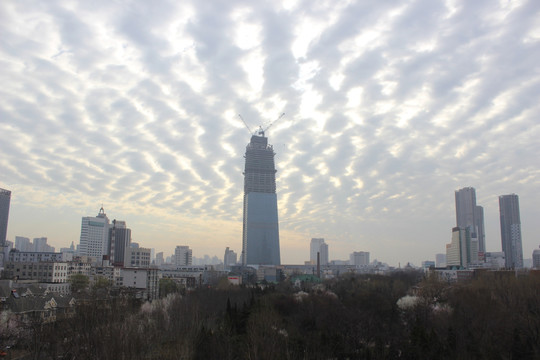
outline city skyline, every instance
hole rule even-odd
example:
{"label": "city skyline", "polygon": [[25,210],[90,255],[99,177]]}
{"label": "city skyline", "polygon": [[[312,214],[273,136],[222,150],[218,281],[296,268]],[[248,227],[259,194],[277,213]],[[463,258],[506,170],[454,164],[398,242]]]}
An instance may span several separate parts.
{"label": "city skyline", "polygon": [[498,195],[519,194],[523,252],[527,259],[539,245],[540,164],[536,158],[540,150],[540,105],[537,100],[540,92],[540,3],[533,1],[466,3],[411,1],[369,4],[357,1],[335,3],[313,2],[253,3],[238,1],[209,4],[187,0],[181,3],[161,2],[159,7],[143,1],[111,2],[0,2],[0,77],[0,187],[11,191],[8,237],[12,242],[17,235],[33,238],[45,236],[56,249],[79,242],[81,217],[93,215],[103,205],[110,217],[124,220],[132,230],[132,240],[170,255],[178,244],[188,244],[195,254],[219,255],[228,247],[240,255],[242,247],[243,158],[248,132],[238,113],[252,130],[265,125],[286,114],[267,131],[276,154],[281,263],[302,263],[309,259],[309,238],[324,238],[331,249],[330,259],[347,259],[352,251],[370,252],[370,257],[394,266],[431,260],[450,242],[455,221],[454,191],[468,186],[476,188],[477,202],[484,207],[485,251],[501,251]]}

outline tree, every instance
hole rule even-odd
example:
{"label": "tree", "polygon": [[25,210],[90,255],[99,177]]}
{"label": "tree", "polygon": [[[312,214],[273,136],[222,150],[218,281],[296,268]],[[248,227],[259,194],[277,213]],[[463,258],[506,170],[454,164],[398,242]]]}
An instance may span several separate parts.
{"label": "tree", "polygon": [[165,298],[168,294],[175,293],[179,292],[180,288],[178,284],[172,279],[168,278],[163,278],[159,280],[159,294],[160,298]]}
{"label": "tree", "polygon": [[71,292],[76,293],[87,288],[89,284],[89,280],[88,276],[81,274],[72,274],[69,279],[69,281],[71,285]]}

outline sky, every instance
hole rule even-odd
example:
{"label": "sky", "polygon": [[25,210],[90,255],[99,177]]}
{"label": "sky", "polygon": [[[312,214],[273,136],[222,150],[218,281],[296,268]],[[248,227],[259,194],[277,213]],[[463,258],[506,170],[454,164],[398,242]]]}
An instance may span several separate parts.
{"label": "sky", "polygon": [[478,205],[485,207],[486,251],[501,251],[498,195],[516,193],[520,201],[524,259],[540,244],[540,1],[435,1],[429,0],[359,1],[39,1],[0,1],[0,187],[12,190],[8,238],[46,236],[57,249],[79,242],[81,217],[97,215],[102,205],[110,219],[126,220],[135,243],[172,255],[176,245],[190,245],[196,258],[206,255],[222,257],[226,246],[241,253],[244,153],[252,132],[263,126],[275,152],[282,264],[298,264],[308,260],[310,238],[324,237],[329,246],[329,259],[347,259],[352,251],[369,251],[372,258],[395,266],[435,259],[435,253],[444,253],[456,221],[454,191],[470,185],[476,189]]}

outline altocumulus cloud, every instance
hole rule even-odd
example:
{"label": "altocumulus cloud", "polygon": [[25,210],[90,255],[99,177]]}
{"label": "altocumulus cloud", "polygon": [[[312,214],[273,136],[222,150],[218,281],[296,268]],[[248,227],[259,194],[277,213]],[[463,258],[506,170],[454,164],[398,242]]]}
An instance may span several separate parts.
{"label": "altocumulus cloud", "polygon": [[[415,1],[374,3],[358,2],[295,1],[254,4],[248,1],[198,2],[194,1],[149,3],[144,1],[110,2],[53,2],[21,1],[0,3],[0,79],[0,185],[14,191],[9,236],[46,233],[58,247],[78,239],[78,218],[93,214],[103,201],[111,216],[127,220],[141,244],[170,254],[176,244],[187,243],[197,254],[220,254],[225,245],[240,250],[243,152],[250,136],[237,114],[241,113],[252,130],[268,125],[283,112],[287,113],[266,132],[276,152],[283,262],[300,262],[306,259],[309,237],[326,237],[332,258],[344,258],[354,250],[371,251],[372,257],[392,263],[430,259],[444,250],[454,223],[453,190],[466,186],[477,188],[478,202],[486,208],[487,249],[500,250],[497,196],[511,192],[520,195],[526,258],[537,244],[539,204],[540,102],[540,4],[536,1]],[[18,207],[72,212],[74,221],[73,232],[53,230],[55,226],[18,217]]]}

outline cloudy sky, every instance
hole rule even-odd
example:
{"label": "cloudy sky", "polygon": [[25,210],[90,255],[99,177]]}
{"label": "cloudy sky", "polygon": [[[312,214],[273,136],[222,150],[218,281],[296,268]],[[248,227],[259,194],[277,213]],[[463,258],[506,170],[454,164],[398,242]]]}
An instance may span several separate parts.
{"label": "cloudy sky", "polygon": [[170,255],[176,245],[189,245],[197,258],[205,254],[222,256],[226,246],[241,252],[243,157],[250,133],[237,114],[241,114],[252,131],[268,125],[285,113],[266,133],[276,153],[282,263],[300,263],[309,258],[310,237],[325,237],[332,259],[347,259],[351,251],[370,251],[372,258],[395,265],[435,258],[435,253],[444,253],[455,223],[454,190],[468,186],[476,187],[478,204],[485,207],[487,251],[501,251],[497,196],[516,192],[520,197],[524,258],[540,245],[540,1],[514,1],[360,1],[24,1],[0,1],[0,187],[13,191],[7,238],[46,236],[57,249],[79,241],[81,217],[97,215],[102,203],[110,219],[125,220],[133,232],[133,241]]}

